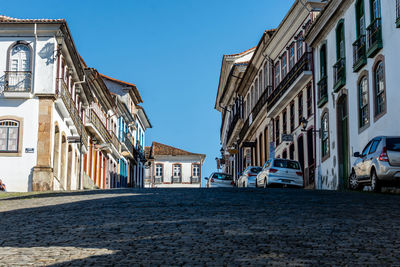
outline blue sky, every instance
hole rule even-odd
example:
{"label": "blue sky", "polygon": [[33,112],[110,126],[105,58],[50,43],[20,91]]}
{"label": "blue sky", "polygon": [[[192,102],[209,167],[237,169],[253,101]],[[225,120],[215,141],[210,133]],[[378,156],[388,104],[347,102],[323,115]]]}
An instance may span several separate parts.
{"label": "blue sky", "polygon": [[140,0],[113,0],[97,0],[41,1],[19,0],[17,5],[14,1],[1,1],[0,14],[20,18],[66,18],[79,52],[89,66],[97,69],[102,73],[115,78],[136,84],[144,101],[143,105],[154,127],[147,132],[146,142],[149,146],[153,140],[193,152],[206,154],[207,158],[203,170],[203,178],[216,169],[215,157],[219,156],[220,143],[219,139],[220,123],[220,114],[214,110],[215,98],[217,91],[222,55],[243,52],[256,45],[265,30],[277,27],[295,0],[225,0]]}

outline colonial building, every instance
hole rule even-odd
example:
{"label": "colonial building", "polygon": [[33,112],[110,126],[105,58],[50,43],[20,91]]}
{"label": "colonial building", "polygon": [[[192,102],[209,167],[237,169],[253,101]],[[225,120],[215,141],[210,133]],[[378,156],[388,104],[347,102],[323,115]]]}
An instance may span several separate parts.
{"label": "colonial building", "polygon": [[202,165],[205,159],[206,155],[202,154],[193,153],[170,146],[155,142],[153,142],[151,147],[147,147],[148,163],[149,168],[146,169],[146,187],[159,188],[197,188],[201,187]]}
{"label": "colonial building", "polygon": [[[293,5],[277,29],[265,31],[256,48],[242,76],[238,77],[239,81],[234,92],[234,99],[238,104],[239,115],[229,125],[234,147],[233,151],[238,155],[234,157],[237,167],[233,174],[243,171],[248,166],[262,166],[270,157],[277,157],[294,159],[300,162],[304,171],[306,186],[313,187],[315,148],[314,124],[313,91],[314,85],[312,77],[313,72],[312,57],[311,51],[304,42],[304,34],[324,5],[320,1],[296,1]],[[307,124],[307,128],[303,127]]]}
{"label": "colonial building", "polygon": [[223,172],[229,173],[236,177],[239,170],[241,168],[239,160],[240,155],[238,154],[237,145],[237,139],[238,133],[243,125],[243,115],[242,98],[238,96],[237,89],[250,60],[253,55],[255,48],[252,48],[241,53],[223,56],[219,84],[216,98],[215,109],[221,113],[221,118],[220,139],[222,147],[221,150],[221,159],[219,159]]}
{"label": "colonial building", "polygon": [[400,1],[360,0],[330,0],[307,34],[306,40],[314,50],[315,70],[315,80],[318,85],[317,90],[316,128],[319,132],[317,147],[317,188],[326,189],[336,189],[348,186],[348,177],[352,171],[351,166],[355,160],[352,156],[354,152],[361,152],[370,139],[379,135],[400,135],[400,129],[397,123],[397,116],[400,112],[400,106],[397,102],[400,97],[398,90],[400,78],[396,71],[400,58],[398,51],[398,45],[400,41]]}
{"label": "colonial building", "polygon": [[[136,106],[142,101],[136,88],[130,88],[124,82],[124,88],[134,99],[131,109],[115,103],[120,100],[112,92],[111,87],[95,69],[89,68],[78,54],[69,29],[65,20],[29,19],[16,19],[0,15],[0,71],[4,74],[0,80],[0,157],[1,179],[6,182],[9,191],[72,190],[86,188],[106,188],[128,186],[143,186],[143,154],[144,130],[151,127],[143,108]],[[116,135],[121,128],[119,124],[121,118],[128,118],[137,129],[141,123],[140,139],[132,139],[133,142],[140,140],[136,147],[138,152],[121,144],[123,140]],[[133,173],[130,184],[125,176],[123,163],[129,155],[124,154],[124,149],[128,150],[131,157],[141,159],[141,163],[137,163],[137,177]],[[132,136],[137,136],[138,132],[132,131]]]}

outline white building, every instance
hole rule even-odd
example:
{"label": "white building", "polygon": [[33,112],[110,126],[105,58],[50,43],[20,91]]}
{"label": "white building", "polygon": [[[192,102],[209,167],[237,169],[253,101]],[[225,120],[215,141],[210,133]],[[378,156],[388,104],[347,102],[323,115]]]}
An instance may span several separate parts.
{"label": "white building", "polygon": [[400,128],[397,123],[400,112],[400,106],[397,102],[400,98],[400,93],[398,89],[400,82],[400,76],[397,72],[400,60],[398,49],[400,42],[400,0],[386,0],[330,0],[311,28],[306,37],[306,41],[314,50],[314,78],[317,86],[317,96],[316,127],[319,132],[317,146],[317,172],[316,176],[317,188],[322,189],[335,189],[347,187],[348,177],[352,170],[351,166],[354,161],[353,152],[360,152],[371,138],[380,135],[400,135]]}
{"label": "white building", "polygon": [[202,165],[205,159],[206,155],[202,154],[193,153],[170,146],[155,142],[153,142],[151,147],[146,147],[149,167],[145,172],[146,187],[161,188],[197,188],[201,187]]}

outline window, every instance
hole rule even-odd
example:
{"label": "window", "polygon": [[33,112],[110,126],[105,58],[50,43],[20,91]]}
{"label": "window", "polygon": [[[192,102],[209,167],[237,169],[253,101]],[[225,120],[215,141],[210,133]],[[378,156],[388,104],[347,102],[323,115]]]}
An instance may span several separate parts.
{"label": "window", "polygon": [[280,80],[280,68],[279,64],[281,63],[277,62],[275,66],[275,87],[276,89],[279,84]]}
{"label": "window", "polygon": [[357,37],[359,37],[363,35],[365,35],[366,31],[365,21],[364,2],[364,0],[358,0],[356,4],[356,31]]}
{"label": "window", "polygon": [[302,57],[303,53],[303,40],[302,33],[300,33],[298,37],[297,46],[297,60],[298,60]]}
{"label": "window", "polygon": [[156,178],[163,177],[163,165],[161,164],[156,164],[155,170],[155,174]]}
{"label": "window", "polygon": [[268,65],[266,61],[264,64],[264,88],[267,88],[268,84]]}
{"label": "window", "polygon": [[258,77],[259,87],[259,94],[261,98],[261,95],[265,88],[263,87],[262,83],[262,79],[263,75],[262,74],[262,69],[259,73],[259,79]]}
{"label": "window", "polygon": [[383,61],[380,61],[377,65],[374,72],[375,84],[375,116],[377,116],[384,113],[386,110],[385,89],[384,66]]}
{"label": "window", "polygon": [[282,65],[282,79],[286,76],[287,72],[287,53],[285,52],[282,57],[281,63]]}
{"label": "window", "polygon": [[1,120],[0,123],[0,152],[18,152],[19,136],[19,123],[18,121],[10,120]]}
{"label": "window", "polygon": [[253,105],[254,107],[257,102],[259,97],[259,85],[258,80],[256,77],[254,85],[255,95],[255,101]]}
{"label": "window", "polygon": [[321,119],[321,150],[322,158],[323,160],[329,157],[329,123],[328,112],[324,112]]}
{"label": "window", "polygon": [[[252,86],[250,90],[251,94],[251,103],[250,110],[252,109],[255,103],[255,97],[254,86]],[[250,115],[250,112],[249,113]]]}
{"label": "window", "polygon": [[289,49],[289,70],[293,68],[295,61],[295,49],[294,44],[292,44]]}
{"label": "window", "polygon": [[200,178],[200,165],[198,164],[194,164],[193,166],[192,173],[192,177],[198,178],[199,176]]}
{"label": "window", "polygon": [[275,135],[276,147],[280,142],[280,129],[279,116],[276,120],[275,125]]}
{"label": "window", "polygon": [[324,44],[321,46],[320,53],[320,79],[321,79],[327,76],[327,62],[326,58],[327,54],[326,48],[326,44]]}
{"label": "window", "polygon": [[294,123],[295,118],[294,111],[294,102],[291,102],[290,107],[290,132],[293,132],[295,127],[295,121]]}
{"label": "window", "polygon": [[312,93],[311,86],[310,83],[307,87],[306,94],[307,92],[307,115],[309,118],[312,114]]}
{"label": "window", "polygon": [[301,120],[303,117],[303,95],[301,92],[298,97],[298,123],[300,126]]}
{"label": "window", "polygon": [[369,124],[369,107],[368,86],[368,81],[367,76],[363,77],[358,86],[359,98],[359,128],[362,128]]}
{"label": "window", "polygon": [[371,22],[377,19],[381,18],[381,5],[380,0],[370,0],[371,8]]}
{"label": "window", "polygon": [[285,134],[287,133],[287,112],[285,108],[285,112],[284,110],[282,117],[283,115],[282,122],[283,126],[282,133]]}
{"label": "window", "polygon": [[174,164],[173,167],[173,177],[176,178],[180,178],[182,173],[181,172],[181,165],[179,164]]}
{"label": "window", "polygon": [[29,46],[22,41],[18,41],[9,51],[8,60],[9,63],[8,68],[5,74],[5,91],[25,92],[29,92],[31,89],[31,51]]}
{"label": "window", "polygon": [[336,31],[336,41],[337,55],[337,59],[344,59],[345,57],[345,47],[344,28],[344,21],[342,20],[338,25]]}

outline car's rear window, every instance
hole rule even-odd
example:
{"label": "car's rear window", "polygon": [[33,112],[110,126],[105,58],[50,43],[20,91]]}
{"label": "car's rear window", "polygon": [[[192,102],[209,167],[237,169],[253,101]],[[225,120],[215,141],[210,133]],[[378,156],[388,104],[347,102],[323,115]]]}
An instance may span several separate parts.
{"label": "car's rear window", "polygon": [[232,176],[228,174],[220,173],[214,173],[213,177],[211,178],[222,180],[233,180]]}
{"label": "car's rear window", "polygon": [[391,151],[395,151],[400,152],[400,138],[387,138],[386,143],[387,150]]}
{"label": "car's rear window", "polygon": [[282,159],[278,159],[274,161],[273,166],[276,167],[281,168],[296,169],[300,169],[300,166],[298,162],[289,160]]}
{"label": "car's rear window", "polygon": [[260,167],[255,167],[257,168],[252,168],[249,170],[253,173],[257,173],[261,172],[262,168]]}

